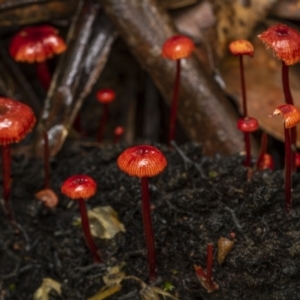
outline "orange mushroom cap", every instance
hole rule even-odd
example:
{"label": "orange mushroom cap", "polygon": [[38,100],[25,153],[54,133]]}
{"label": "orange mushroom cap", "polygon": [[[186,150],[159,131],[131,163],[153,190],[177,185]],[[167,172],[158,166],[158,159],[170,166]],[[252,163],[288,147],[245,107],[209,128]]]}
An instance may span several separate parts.
{"label": "orange mushroom cap", "polygon": [[232,54],[237,56],[238,55],[248,55],[252,57],[254,53],[254,49],[252,43],[246,40],[241,39],[233,41],[229,45],[229,49]]}
{"label": "orange mushroom cap", "polygon": [[98,101],[103,104],[107,104],[113,102],[115,98],[115,92],[111,89],[105,88],[107,89],[102,89],[97,92],[96,96]]}
{"label": "orange mushroom cap", "polygon": [[176,35],[172,37],[168,39],[167,39],[163,45],[162,52],[162,56],[165,58],[172,60],[177,60],[188,57],[191,54],[195,47],[194,42],[189,38],[185,36],[181,35]]}
{"label": "orange mushroom cap", "polygon": [[8,98],[0,97],[0,145],[5,145],[18,142],[24,138],[26,134],[30,132],[35,124],[36,119],[32,110],[29,106],[14,100]]}
{"label": "orange mushroom cap", "polygon": [[66,50],[66,45],[63,39],[58,34],[58,30],[51,26],[45,25],[43,26],[39,26],[25,27],[18,33],[14,36],[10,43],[9,51],[11,56],[17,61],[21,62],[34,63],[40,63],[52,57],[56,54],[60,54]]}
{"label": "orange mushroom cap", "polygon": [[140,178],[145,177],[152,177],[157,175],[162,172],[165,168],[167,164],[166,158],[161,151],[156,148],[152,146],[146,145],[141,145],[137,146],[131,147],[122,152],[122,153],[118,158],[117,163],[120,169],[126,173],[131,176],[135,176]]}
{"label": "orange mushroom cap", "polygon": [[282,115],[284,120],[285,128],[291,128],[297,125],[300,121],[300,110],[294,106],[289,104],[285,104],[278,106],[273,112],[271,116],[273,116]]}
{"label": "orange mushroom cap", "polygon": [[265,44],[268,48],[272,48],[277,58],[278,58],[284,61],[286,65],[292,65],[300,61],[300,33],[295,29],[288,26],[284,24],[276,24],[267,29],[267,30],[258,36]]}
{"label": "orange mushroom cap", "polygon": [[242,118],[238,120],[237,125],[237,127],[240,131],[245,132],[253,132],[259,129],[259,125],[257,119],[255,118],[249,117],[245,117],[247,118]]}
{"label": "orange mushroom cap", "polygon": [[62,184],[61,188],[61,192],[70,198],[74,200],[83,199],[87,199],[95,195],[97,187],[97,185],[95,181],[90,177],[86,175],[74,175],[70,177]]}

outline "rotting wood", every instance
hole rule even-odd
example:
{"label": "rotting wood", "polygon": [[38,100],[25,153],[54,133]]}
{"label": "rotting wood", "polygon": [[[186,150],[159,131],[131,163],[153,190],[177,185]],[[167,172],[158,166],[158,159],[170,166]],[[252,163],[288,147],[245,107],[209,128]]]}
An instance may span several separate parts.
{"label": "rotting wood", "polygon": [[[202,142],[206,153],[211,155],[217,153],[228,154],[235,153],[243,148],[242,135],[236,130],[236,123],[237,117],[234,111],[215,82],[206,74],[198,60],[193,57],[184,61],[182,68],[182,74],[181,89],[179,103],[179,118],[188,136],[192,140]],[[106,11],[116,26],[120,34],[124,39],[143,67],[149,72],[157,86],[170,104],[171,99],[175,69],[174,63],[161,58],[161,48],[165,40],[176,33],[175,29],[170,18],[165,11],[162,10],[154,0],[137,1],[137,0],[126,1],[126,4],[117,0],[105,0],[100,1],[104,6]]]}

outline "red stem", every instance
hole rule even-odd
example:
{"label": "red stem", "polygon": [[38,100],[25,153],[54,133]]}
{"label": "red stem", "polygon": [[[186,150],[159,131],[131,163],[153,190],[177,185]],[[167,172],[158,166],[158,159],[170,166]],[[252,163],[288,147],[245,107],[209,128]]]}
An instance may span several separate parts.
{"label": "red stem", "polygon": [[244,164],[245,167],[250,167],[251,159],[251,152],[250,137],[250,133],[248,132],[244,132],[244,138],[245,146],[246,156]]}
{"label": "red stem", "polygon": [[181,66],[180,59],[176,61],[176,75],[173,90],[173,97],[171,107],[170,121],[169,128],[169,142],[168,140],[169,147],[175,136],[176,119],[178,102],[179,91],[180,75]]}
{"label": "red stem", "polygon": [[[282,81],[284,94],[285,98],[285,102],[288,104],[294,105],[294,103],[290,88],[289,79],[289,66],[284,63],[286,62],[282,61]],[[296,126],[292,128],[291,129],[291,143],[293,146],[292,151],[293,149],[291,156],[292,154],[292,170],[295,171],[296,169],[296,160],[295,162],[296,157],[296,153],[297,131]]]}
{"label": "red stem", "polygon": [[89,222],[87,212],[85,202],[82,198],[78,200],[79,204],[79,208],[80,210],[82,227],[87,245],[89,248],[93,256],[95,264],[96,263],[101,263],[101,259],[96,245],[92,237],[90,230]]}
{"label": "red stem", "polygon": [[266,133],[264,131],[261,138],[261,148],[259,156],[256,163],[256,168],[259,169],[260,165],[263,161],[264,160],[264,156],[266,153],[267,149],[267,145],[268,137]]}
{"label": "red stem", "polygon": [[106,104],[103,104],[103,111],[98,131],[98,142],[101,142],[103,138],[105,126],[107,121],[108,115],[108,104],[104,103]]}
{"label": "red stem", "polygon": [[156,279],[156,259],[155,255],[154,236],[152,227],[151,214],[150,207],[149,192],[148,177],[143,177],[142,179],[141,177],[142,193],[142,207],[143,223],[146,240],[146,241],[148,256],[149,274],[151,282],[152,281]]}
{"label": "red stem", "polygon": [[211,285],[212,283],[212,275],[213,257],[213,244],[209,243],[207,246],[207,256],[206,273],[206,279],[208,284]]}
{"label": "red stem", "polygon": [[245,84],[244,70],[243,59],[243,55],[239,55],[240,67],[240,68],[241,86],[243,102],[243,115],[245,119],[248,116],[247,107],[246,91]]}
{"label": "red stem", "polygon": [[45,189],[49,189],[50,187],[50,173],[49,156],[49,144],[47,131],[44,130],[43,132],[44,146],[44,163],[45,181]]}
{"label": "red stem", "polygon": [[291,184],[292,164],[291,145],[290,133],[290,129],[284,126],[285,144],[285,197],[286,211],[289,212],[291,208],[292,201],[291,196]]}
{"label": "red stem", "polygon": [[114,141],[113,142],[115,146],[117,143],[119,143],[119,142],[121,135],[118,134],[114,134]]}
{"label": "red stem", "polygon": [[51,81],[51,77],[46,61],[45,62],[37,63],[36,64],[36,70],[39,81],[40,79],[41,84],[47,92],[50,86]]}
{"label": "red stem", "polygon": [[2,145],[2,162],[3,182],[3,192],[4,206],[4,210],[7,216],[10,221],[14,221],[14,218],[10,203],[11,185],[11,153],[10,146],[8,145]]}

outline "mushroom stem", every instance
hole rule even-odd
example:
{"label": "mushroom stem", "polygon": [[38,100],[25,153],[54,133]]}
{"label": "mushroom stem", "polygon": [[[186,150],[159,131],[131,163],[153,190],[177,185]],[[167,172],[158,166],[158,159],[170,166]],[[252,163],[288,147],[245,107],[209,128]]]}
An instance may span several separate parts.
{"label": "mushroom stem", "polygon": [[251,152],[250,137],[250,133],[248,132],[244,132],[244,136],[245,146],[246,156],[244,164],[246,167],[250,167],[251,157]]}
{"label": "mushroom stem", "polygon": [[154,236],[152,226],[149,195],[149,190],[148,177],[142,177],[141,179],[142,191],[142,207],[143,223],[146,240],[148,258],[149,272],[150,280],[152,281],[156,279],[156,259],[155,255]]}
{"label": "mushroom stem", "polygon": [[94,258],[94,262],[97,263],[101,263],[101,259],[96,245],[92,237],[90,229],[88,217],[86,207],[85,202],[83,198],[80,198],[78,201],[80,210],[82,227],[84,234],[87,246],[88,246]]}
{"label": "mushroom stem", "polygon": [[45,181],[45,189],[49,189],[50,187],[50,174],[49,157],[49,144],[48,135],[46,130],[45,129],[43,133],[44,145],[44,163]]}
{"label": "mushroom stem", "polygon": [[261,138],[261,146],[260,153],[257,160],[256,164],[256,168],[259,169],[264,159],[264,157],[267,151],[268,136],[267,135],[264,131]]}
{"label": "mushroom stem", "polygon": [[[292,95],[290,90],[289,77],[289,65],[287,65],[283,60],[282,62],[282,81],[284,94],[285,98],[285,102],[288,104],[294,105],[294,103]],[[296,147],[297,135],[297,131],[296,126],[292,127],[290,132],[291,134],[290,139],[291,137],[291,145],[293,145],[293,150],[291,154],[292,170],[295,171],[296,169],[296,164],[295,160],[296,156]]]}
{"label": "mushroom stem", "polygon": [[248,116],[247,107],[246,89],[245,84],[244,68],[243,59],[243,55],[239,55],[240,68],[241,84],[242,95],[243,103],[243,116],[244,118]]}
{"label": "mushroom stem", "polygon": [[211,243],[207,244],[207,256],[206,273],[206,279],[208,284],[211,285],[212,283],[212,274],[213,256],[213,245],[214,244]]}
{"label": "mushroom stem", "polygon": [[48,91],[48,90],[50,86],[51,81],[51,77],[48,66],[46,62],[39,62],[41,63],[36,63],[36,68],[37,76],[40,82],[45,90]]}
{"label": "mushroom stem", "polygon": [[290,129],[284,126],[285,146],[285,179],[284,183],[285,187],[285,197],[286,211],[289,212],[291,208],[292,203],[291,194],[291,181],[292,167],[291,142],[290,133]]}
{"label": "mushroom stem", "polygon": [[103,105],[103,111],[98,131],[98,142],[101,142],[103,138],[105,126],[108,118],[108,105],[109,104],[105,103]]}
{"label": "mushroom stem", "polygon": [[174,140],[175,135],[176,119],[178,102],[179,90],[180,79],[181,63],[181,59],[177,59],[179,60],[176,60],[176,73],[173,90],[173,96],[172,100],[170,117],[169,132],[169,139],[168,143],[170,147],[171,144],[171,141]]}
{"label": "mushroom stem", "polygon": [[11,157],[11,153],[10,146],[8,145],[3,145],[2,148],[2,162],[3,182],[3,194],[4,206],[4,210],[7,216],[10,221],[14,221],[14,219],[10,203],[11,185]]}

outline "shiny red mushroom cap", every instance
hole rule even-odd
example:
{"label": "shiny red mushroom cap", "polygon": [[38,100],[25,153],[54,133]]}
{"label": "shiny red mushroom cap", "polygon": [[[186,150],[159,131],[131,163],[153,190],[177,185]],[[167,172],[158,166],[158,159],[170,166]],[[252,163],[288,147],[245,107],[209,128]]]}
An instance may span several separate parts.
{"label": "shiny red mushroom cap", "polygon": [[300,61],[300,33],[295,29],[288,26],[284,24],[276,24],[267,29],[268,30],[257,36],[266,44],[267,48],[271,48],[275,53],[276,57],[284,61],[286,65],[292,65]]}
{"label": "shiny red mushroom cap", "polygon": [[95,195],[97,187],[97,185],[95,181],[90,177],[86,175],[74,175],[70,177],[62,184],[61,188],[61,192],[65,195],[74,200],[83,199],[87,199]]}
{"label": "shiny red mushroom cap", "polygon": [[237,125],[237,127],[240,131],[245,132],[253,132],[259,129],[259,125],[257,119],[255,118],[249,117],[245,117],[247,118],[242,118],[238,120]]}
{"label": "shiny red mushroom cap", "polygon": [[138,146],[130,147],[123,152],[118,158],[117,163],[120,169],[126,173],[131,176],[135,176],[140,178],[145,177],[152,177],[157,175],[163,171],[167,165],[166,159],[162,152],[156,148],[152,146],[146,145],[140,145]]}
{"label": "shiny red mushroom cap", "polygon": [[229,49],[232,54],[236,56],[239,55],[248,55],[252,57],[254,53],[254,48],[251,42],[250,42],[246,40],[240,39],[234,41],[229,44]]}
{"label": "shiny red mushroom cap", "polygon": [[190,56],[193,51],[195,47],[194,42],[189,38],[185,36],[181,35],[176,35],[172,37],[168,39],[167,39],[163,45],[162,52],[162,56],[165,58],[172,60],[178,60]]}
{"label": "shiny red mushroom cap", "polygon": [[284,122],[285,129],[286,128],[291,128],[297,125],[300,121],[300,110],[294,106],[289,104],[285,104],[278,106],[273,112],[271,116],[273,116],[282,115]]}
{"label": "shiny red mushroom cap", "polygon": [[66,45],[63,39],[58,34],[58,30],[51,26],[45,25],[43,26],[39,26],[25,27],[18,33],[14,36],[10,43],[9,51],[11,56],[17,61],[19,62],[36,63],[40,63],[52,57],[56,54],[60,54],[66,50]]}
{"label": "shiny red mushroom cap", "polygon": [[107,104],[113,102],[115,98],[115,92],[111,89],[106,88],[98,91],[96,95],[98,101],[103,104]]}
{"label": "shiny red mushroom cap", "polygon": [[36,121],[34,114],[31,108],[24,104],[12,99],[0,97],[0,145],[5,145],[18,142],[24,138],[26,134],[30,132],[34,126]]}

